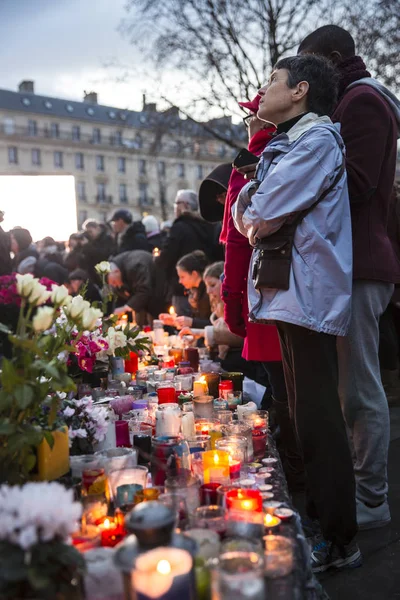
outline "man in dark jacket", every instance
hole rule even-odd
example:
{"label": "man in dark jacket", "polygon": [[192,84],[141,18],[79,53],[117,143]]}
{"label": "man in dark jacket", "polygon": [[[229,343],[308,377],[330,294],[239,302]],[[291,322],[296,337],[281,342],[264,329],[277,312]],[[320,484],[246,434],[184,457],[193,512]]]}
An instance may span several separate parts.
{"label": "man in dark jacket", "polygon": [[135,250],[120,254],[113,258],[111,264],[111,271],[108,276],[108,282],[115,290],[117,294],[119,307],[114,309],[114,313],[119,315],[133,312],[138,325],[142,326],[151,323],[151,317],[157,317],[159,310],[157,303],[160,299],[155,297],[154,290],[155,283],[153,258],[151,254],[142,250]]}
{"label": "man in dark jacket", "polygon": [[175,220],[160,256],[156,261],[157,269],[165,273],[168,283],[168,293],[172,300],[177,315],[191,315],[191,310],[184,293],[183,287],[179,284],[176,269],[176,264],[180,258],[196,250],[202,250],[209,259],[210,263],[220,260],[220,248],[213,224],[203,221],[198,212],[198,198],[196,192],[189,190],[179,190],[174,203],[175,213]]}
{"label": "man in dark jacket", "polygon": [[140,221],[133,222],[132,214],[128,210],[122,209],[116,211],[113,215],[111,219],[113,230],[116,235],[117,254],[133,250],[141,250],[150,251],[150,247],[147,238],[145,228],[142,222]]}
{"label": "man in dark jacket", "polygon": [[388,233],[388,226],[397,155],[397,139],[400,126],[400,103],[389,90],[371,77],[361,57],[355,55],[355,42],[348,32],[337,26],[329,25],[317,30],[304,39],[299,48],[299,53],[322,54],[336,64],[339,76],[339,101],[331,120],[341,123],[341,132],[346,148],[346,163],[352,220],[354,265],[353,269],[352,320],[348,338],[338,338],[338,349],[340,376],[340,390],[343,412],[354,445],[357,506],[357,520],[361,529],[380,527],[390,522],[390,514],[387,498],[387,459],[389,440],[389,420],[388,405],[381,381],[378,355],[379,341],[379,321],[391,298],[395,283],[400,283],[400,265]]}
{"label": "man in dark jacket", "polygon": [[106,226],[95,220],[87,220],[83,225],[83,229],[89,241],[87,244],[83,245],[79,267],[84,269],[88,274],[91,281],[99,285],[100,280],[95,270],[95,266],[100,262],[108,259],[114,253],[115,247],[114,241],[111,235],[107,230]]}
{"label": "man in dark jacket", "polygon": [[[11,242],[10,235],[3,230],[0,225],[0,276],[10,274],[12,270],[12,262],[10,254],[11,248]],[[2,223],[4,219],[4,213],[0,210],[0,223]]]}

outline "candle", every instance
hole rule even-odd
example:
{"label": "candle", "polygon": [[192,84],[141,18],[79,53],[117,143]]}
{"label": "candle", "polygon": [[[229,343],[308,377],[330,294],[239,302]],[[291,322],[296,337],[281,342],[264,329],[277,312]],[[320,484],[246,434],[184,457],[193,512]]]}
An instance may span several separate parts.
{"label": "candle", "polygon": [[258,512],[262,512],[263,505],[261,493],[257,490],[245,489],[240,488],[231,490],[226,494],[226,501],[228,510]]}
{"label": "candle", "polygon": [[229,372],[225,373],[221,373],[221,382],[227,380],[231,381],[233,384],[233,390],[236,392],[242,392],[243,390],[243,383],[244,377],[243,373],[239,372]]}
{"label": "candle", "polygon": [[193,581],[192,572],[193,562],[190,554],[186,551],[181,549],[169,547],[159,547],[141,555],[136,559],[134,568],[131,577],[131,582],[133,590],[136,595],[137,600],[177,600],[191,600],[193,592]]}
{"label": "candle", "polygon": [[88,469],[83,471],[82,476],[82,494],[86,496],[94,495],[99,496],[106,493],[107,480],[104,468],[98,468],[96,469]]}
{"label": "candle", "polygon": [[189,347],[184,350],[184,359],[190,363],[190,367],[195,371],[193,372],[197,372],[199,367],[199,353],[198,348],[193,348]]}
{"label": "candle", "polygon": [[145,423],[134,423],[134,426],[132,423],[133,433],[133,445],[138,452],[139,453],[138,462],[139,465],[147,465],[150,460],[151,449],[152,431],[152,426]]}
{"label": "candle", "polygon": [[252,437],[254,453],[254,457],[257,459],[262,459],[265,454],[267,445],[267,436],[269,416],[268,411],[259,411],[251,415],[247,413],[244,416],[244,420],[252,429]]}
{"label": "candle", "polygon": [[72,543],[80,552],[84,552],[100,546],[101,540],[101,536],[99,527],[94,525],[89,525],[83,524],[82,528],[72,534]]}
{"label": "candle", "polygon": [[184,438],[189,439],[194,437],[195,435],[195,427],[194,414],[191,412],[187,412],[182,415],[182,434]]}
{"label": "candle", "polygon": [[273,533],[277,532],[281,523],[281,521],[277,516],[273,515],[267,513],[264,517],[264,524],[266,531],[266,533]]}
{"label": "candle", "polygon": [[214,398],[218,398],[219,394],[219,383],[220,377],[218,373],[204,373],[203,376],[208,386],[208,393]]}
{"label": "candle", "polygon": [[231,480],[236,480],[240,479],[241,470],[246,462],[247,452],[247,442],[246,438],[238,436],[237,437],[231,436],[226,437],[216,441],[216,449],[228,452],[230,461],[230,476]]}
{"label": "candle", "polygon": [[274,515],[278,517],[281,521],[285,521],[289,520],[293,517],[294,513],[294,511],[290,509],[282,507],[283,508],[279,507],[275,511]]}
{"label": "candle", "polygon": [[210,483],[204,484],[200,486],[200,503],[202,506],[207,505],[218,505],[218,498],[217,491],[221,486],[221,484],[217,482]]}
{"label": "candle", "polygon": [[99,526],[101,531],[101,546],[106,547],[113,547],[117,545],[126,535],[126,530],[113,519],[113,518],[109,517],[104,520],[103,524]]}
{"label": "candle", "polygon": [[116,447],[131,447],[130,437],[129,432],[129,426],[128,421],[120,420],[115,422],[116,436]]}
{"label": "candle", "polygon": [[176,392],[174,384],[171,382],[163,382],[158,385],[157,390],[158,401],[160,405],[163,404],[176,403]]}
{"label": "candle", "polygon": [[273,578],[282,577],[290,574],[293,569],[293,559],[294,553],[292,540],[286,537],[275,535],[266,535],[263,539],[265,547],[264,563],[265,575],[268,577]]}
{"label": "candle", "polygon": [[240,406],[238,406],[237,411],[238,419],[239,421],[243,421],[247,415],[248,416],[257,413],[257,405],[253,402],[248,402],[247,404]]}
{"label": "candle", "polygon": [[113,500],[117,501],[118,495],[118,489],[123,485],[123,489],[119,492],[119,498],[129,497],[129,490],[132,490],[131,496],[133,493],[133,487],[131,488],[134,484],[138,485],[142,488],[145,488],[147,484],[147,479],[148,469],[143,466],[137,466],[135,467],[127,468],[110,472],[108,476],[109,480],[110,494]]}
{"label": "candle", "polygon": [[180,365],[178,364],[182,361],[183,355],[183,349],[181,348],[171,348],[169,351],[169,355],[172,356],[176,365]]}
{"label": "candle", "polygon": [[229,380],[225,380],[220,382],[219,387],[219,397],[225,400],[229,399],[228,398],[228,394],[229,392],[233,392],[233,382]]}
{"label": "candle", "polygon": [[193,383],[193,393],[194,397],[201,396],[205,396],[207,395],[209,391],[207,382],[204,376],[201,377],[201,378]]}
{"label": "candle", "polygon": [[241,462],[238,460],[233,459],[230,455],[229,457],[230,473],[230,477],[231,481],[238,480],[240,479],[241,466]]}
{"label": "candle", "polygon": [[229,472],[229,455],[227,452],[216,450],[212,450],[203,452],[202,457],[203,461],[204,483],[216,482],[223,483],[229,482],[230,475]]}
{"label": "candle", "polygon": [[152,255],[155,259],[156,258],[160,256],[160,249],[157,247],[155,247],[152,251]]}
{"label": "candle", "polygon": [[257,552],[242,550],[224,551],[219,558],[218,571],[217,597],[223,600],[232,600],[236,598],[251,600],[260,600],[270,596],[266,591],[263,573],[263,563],[262,559]]}
{"label": "candle", "polygon": [[173,306],[171,305],[169,309],[169,314],[174,317],[176,317],[176,312]]}
{"label": "candle", "polygon": [[194,397],[193,402],[193,411],[196,418],[212,419],[213,415],[213,400],[212,396],[204,395],[206,396],[200,396]]}
{"label": "candle", "polygon": [[129,355],[129,359],[125,359],[125,372],[132,374],[136,373],[138,370],[138,365],[139,359],[138,355],[134,352],[130,351]]}
{"label": "candle", "polygon": [[263,505],[264,512],[274,515],[275,514],[275,510],[281,506],[281,502],[275,501],[266,501],[268,502],[264,502]]}
{"label": "candle", "polygon": [[182,414],[178,405],[174,404],[173,406],[169,404],[158,406],[160,407],[155,411],[156,423],[156,436],[178,436],[181,428],[181,420]]}

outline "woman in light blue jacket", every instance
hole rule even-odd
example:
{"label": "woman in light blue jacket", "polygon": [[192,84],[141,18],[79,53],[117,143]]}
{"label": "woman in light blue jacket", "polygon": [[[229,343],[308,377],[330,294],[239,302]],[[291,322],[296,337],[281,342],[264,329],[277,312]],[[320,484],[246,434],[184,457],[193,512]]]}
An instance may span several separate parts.
{"label": "woman in light blue jacket", "polygon": [[[337,93],[335,72],[328,62],[317,56],[309,55],[284,59],[277,64],[267,85],[259,91],[261,98],[258,116],[262,120],[264,115],[278,124],[276,137],[266,146],[256,173],[256,179],[245,186],[232,210],[237,229],[246,236],[255,248],[248,278],[250,320],[276,323],[280,338],[290,411],[302,451],[308,486],[308,516],[319,521],[325,541],[314,548],[312,555],[313,569],[318,572],[334,567],[339,568],[360,566],[362,558],[354,538],[357,531],[353,467],[339,400],[336,337],[346,335],[350,318],[352,279],[352,247],[350,214],[346,175],[344,168],[344,146],[339,131],[327,116],[333,109]],[[311,208],[295,229],[288,289],[254,286],[254,263],[258,263],[260,250],[256,247],[263,238],[267,240],[302,211]]]}

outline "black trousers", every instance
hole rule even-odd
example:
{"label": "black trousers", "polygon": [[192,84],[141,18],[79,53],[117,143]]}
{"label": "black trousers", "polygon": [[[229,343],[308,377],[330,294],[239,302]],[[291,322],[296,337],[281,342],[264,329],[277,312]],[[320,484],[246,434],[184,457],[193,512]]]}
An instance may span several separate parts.
{"label": "black trousers", "polygon": [[341,546],[349,543],[357,533],[355,494],[355,482],[352,461],[338,394],[338,368],[335,336],[315,332],[299,326],[282,322],[276,322],[280,339],[290,416],[293,421],[299,444],[303,457],[307,486],[307,510],[309,517],[319,519],[324,538]]}

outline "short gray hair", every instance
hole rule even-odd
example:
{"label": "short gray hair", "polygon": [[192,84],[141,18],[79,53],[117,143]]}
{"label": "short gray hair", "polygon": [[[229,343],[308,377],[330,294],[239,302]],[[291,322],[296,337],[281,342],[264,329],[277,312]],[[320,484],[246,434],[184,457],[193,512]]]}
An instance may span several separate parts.
{"label": "short gray hair", "polygon": [[178,191],[176,197],[176,201],[180,200],[188,204],[191,211],[198,211],[198,197],[197,193],[193,190],[189,189],[182,189]]}
{"label": "short gray hair", "polygon": [[100,222],[94,219],[90,218],[86,220],[85,221],[82,225],[82,229],[85,231],[88,228],[98,227],[102,224]]}

